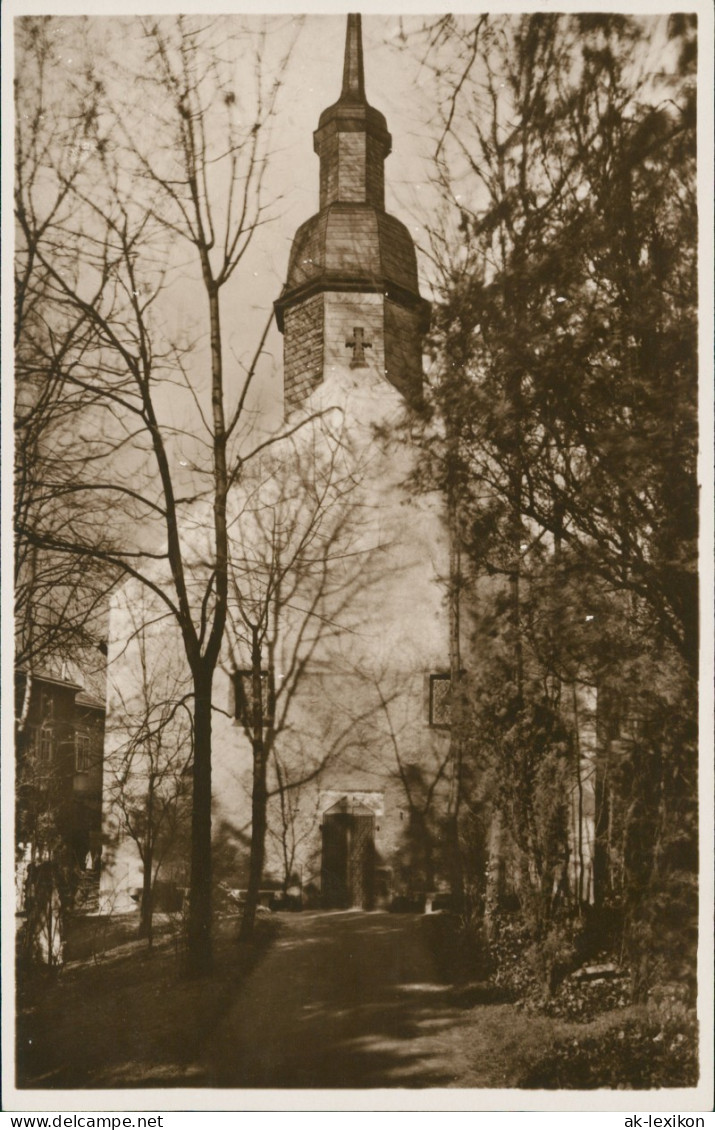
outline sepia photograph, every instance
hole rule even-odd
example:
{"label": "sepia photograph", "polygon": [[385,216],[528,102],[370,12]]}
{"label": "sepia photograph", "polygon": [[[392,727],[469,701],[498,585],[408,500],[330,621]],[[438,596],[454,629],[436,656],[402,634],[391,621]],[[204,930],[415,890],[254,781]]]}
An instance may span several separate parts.
{"label": "sepia photograph", "polygon": [[3,193],[9,260],[4,302],[3,906],[6,978],[3,1042],[10,1109],[127,1109],[154,1100],[170,1109],[190,1090],[195,1108],[241,1109],[241,1091],[360,1093],[363,1110],[375,1090],[407,1096],[408,1110],[431,1092],[504,1110],[598,1108],[637,1092],[642,1109],[697,1110],[712,1081],[712,736],[710,712],[711,581],[699,571],[713,533],[710,483],[711,343],[703,337],[702,254],[702,46],[711,53],[712,15],[698,8],[551,11],[524,3],[520,10],[390,13],[159,10],[14,11],[6,21],[5,152],[14,185]]}

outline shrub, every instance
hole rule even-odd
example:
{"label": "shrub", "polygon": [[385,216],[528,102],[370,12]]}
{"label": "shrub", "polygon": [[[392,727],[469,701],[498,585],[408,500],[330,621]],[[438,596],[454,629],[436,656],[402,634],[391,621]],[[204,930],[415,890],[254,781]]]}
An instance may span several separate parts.
{"label": "shrub", "polygon": [[603,1033],[558,1041],[541,1057],[526,1070],[517,1085],[524,1088],[559,1089],[650,1089],[662,1087],[694,1087],[698,1082],[697,1021],[692,1013],[686,1018],[663,1020],[656,1016],[632,1018],[610,1027]]}
{"label": "shrub", "polygon": [[490,946],[495,983],[509,990],[513,996],[533,1004],[548,1000],[577,961],[578,948],[577,941],[580,925],[578,920],[566,918],[552,922],[545,933],[540,932],[519,912],[501,915],[498,920],[498,929],[494,932]]}
{"label": "shrub", "polygon": [[480,924],[474,918],[441,912],[424,916],[420,921],[423,936],[432,953],[441,976],[450,981],[461,982],[486,979],[491,971],[488,950],[484,942]]}

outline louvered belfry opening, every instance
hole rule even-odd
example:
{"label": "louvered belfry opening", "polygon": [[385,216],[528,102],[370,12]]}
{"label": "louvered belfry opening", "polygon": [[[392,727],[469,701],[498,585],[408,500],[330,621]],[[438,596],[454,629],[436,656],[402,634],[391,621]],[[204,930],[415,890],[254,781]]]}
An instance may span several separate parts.
{"label": "louvered belfry opening", "polygon": [[327,908],[340,909],[354,908],[372,909],[375,901],[375,815],[370,809],[358,803],[353,804],[345,797],[324,813],[321,830],[322,835],[321,884],[323,906]]}

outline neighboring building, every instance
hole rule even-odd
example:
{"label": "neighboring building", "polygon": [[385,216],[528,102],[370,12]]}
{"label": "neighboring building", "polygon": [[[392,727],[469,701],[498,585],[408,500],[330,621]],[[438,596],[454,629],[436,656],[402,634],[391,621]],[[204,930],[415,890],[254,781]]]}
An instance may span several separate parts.
{"label": "neighboring building", "polygon": [[18,867],[18,895],[21,906],[24,886],[24,875],[29,864],[53,859],[68,868],[81,899],[90,900],[98,887],[102,843],[101,826],[105,705],[103,701],[88,692],[77,682],[43,673],[33,673],[27,702],[27,674],[18,671],[15,682],[17,726],[16,745],[16,843]]}

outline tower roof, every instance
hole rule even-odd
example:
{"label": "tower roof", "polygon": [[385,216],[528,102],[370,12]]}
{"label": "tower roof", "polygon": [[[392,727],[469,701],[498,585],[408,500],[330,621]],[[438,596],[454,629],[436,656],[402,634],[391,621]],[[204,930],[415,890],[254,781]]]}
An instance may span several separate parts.
{"label": "tower roof", "polygon": [[[341,95],[337,101],[325,109],[320,116],[316,140],[325,127],[340,122],[348,129],[361,129],[379,139],[383,150],[382,159],[390,153],[391,139],[384,116],[368,103],[365,90],[364,64],[361,19],[360,14],[348,14],[347,20]],[[318,142],[315,150],[320,151]]]}
{"label": "tower roof", "polygon": [[365,92],[363,53],[361,27],[361,16],[357,14],[348,14],[347,23],[342,89],[340,98],[340,102],[366,102]]}
{"label": "tower roof", "polygon": [[424,310],[423,317],[427,316],[428,305],[419,298],[417,267],[414,245],[408,230],[399,220],[379,209],[365,204],[335,203],[323,209],[299,227],[293,242],[284,292],[276,307],[280,326],[282,322],[282,312],[287,296],[294,300],[320,289],[345,289],[388,293],[409,305],[419,304]]}

